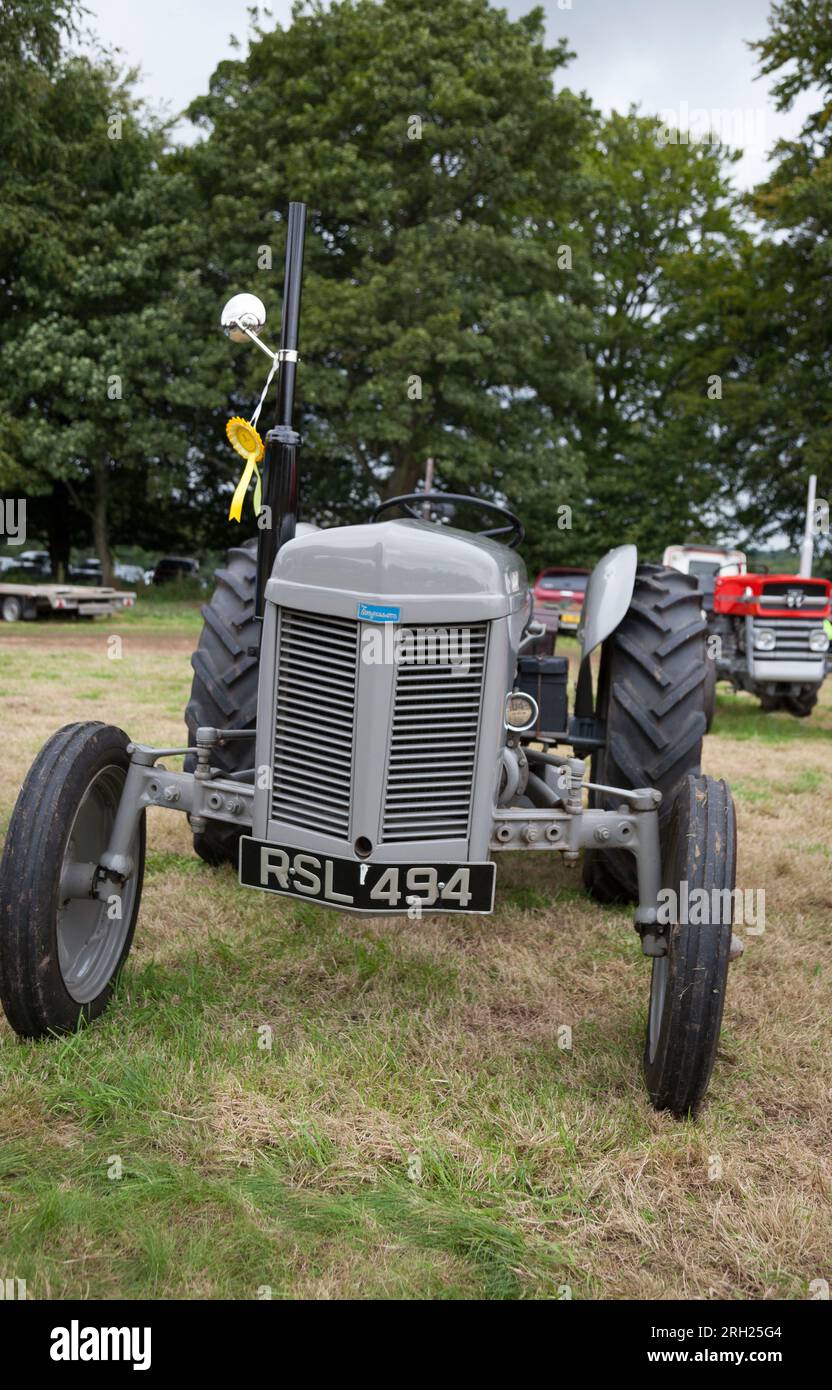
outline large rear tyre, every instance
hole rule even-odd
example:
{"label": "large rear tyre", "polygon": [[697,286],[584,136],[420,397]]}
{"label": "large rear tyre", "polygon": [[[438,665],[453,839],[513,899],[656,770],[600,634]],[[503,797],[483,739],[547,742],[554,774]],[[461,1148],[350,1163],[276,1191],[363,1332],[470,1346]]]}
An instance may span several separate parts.
{"label": "large rear tyre", "polygon": [[811,714],[817,703],[819,687],[815,686],[804,686],[798,694],[785,697],[783,703],[784,708],[796,718],[806,718]]}
{"label": "large rear tyre", "polygon": [[787,712],[798,718],[804,718],[810,715],[817,704],[819,687],[815,686],[805,686],[800,688],[797,694],[769,695],[765,694],[760,696],[761,711],[768,713],[782,711]]}
{"label": "large rear tyre", "polygon": [[[256,539],[228,551],[226,567],[215,572],[216,587],[209,603],[202,608],[204,623],[198,646],[192,657],[193,677],[191,695],[185,714],[190,744],[194,746],[196,731],[201,725],[218,728],[255,728],[258,674],[260,626],[255,620]],[[194,835],[194,850],[213,867],[228,862],[237,863],[240,828],[210,821],[204,832]],[[212,751],[211,762],[226,774],[239,773],[253,765],[254,739],[233,741]],[[185,763],[186,770],[193,770],[196,758],[189,754]]]}
{"label": "large rear tyre", "polygon": [[[663,884],[674,891],[676,904],[667,927],[667,955],[653,959],[648,1023],[643,1062],[646,1082],[654,1108],[670,1110],[676,1116],[695,1115],[707,1088],[718,1046],[728,972],[736,865],[736,828],[734,807],[728,784],[706,777],[689,777],[674,801],[663,868]],[[695,925],[689,918],[704,915],[704,923]]]}
{"label": "large rear tyre", "polygon": [[[687,775],[699,773],[706,718],[703,707],[703,688],[706,677],[705,624],[701,614],[701,598],[695,578],[669,568],[646,564],[638,566],[632,600],[624,620],[603,644],[596,707],[605,725],[605,745],[592,756],[592,781],[622,788],[651,787],[662,792],[663,800],[658,813],[663,846],[675,796]],[[584,854],[584,883],[598,902],[629,902],[638,900],[636,860],[628,850],[589,851]],[[593,793],[593,804],[617,810],[617,798]]]}
{"label": "large rear tyre", "polygon": [[68,725],[50,738],[37,756],[21,788],[10,823],[0,869],[0,999],[12,1029],[27,1039],[75,1030],[81,1021],[99,1017],[109,1002],[119,970],[129,952],[139,908],[145,856],[145,818],[142,812],[130,850],[135,870],[126,881],[118,883],[95,872],[109,841],[129,765],[127,736],[121,729],[95,722]]}

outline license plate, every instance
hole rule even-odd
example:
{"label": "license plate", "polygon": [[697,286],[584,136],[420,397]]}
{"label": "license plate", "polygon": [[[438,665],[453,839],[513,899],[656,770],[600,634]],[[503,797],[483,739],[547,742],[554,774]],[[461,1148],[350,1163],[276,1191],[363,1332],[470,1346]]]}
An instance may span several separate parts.
{"label": "license plate", "polygon": [[579,614],[562,613],[560,616],[560,623],[567,625],[577,625],[579,621]]}
{"label": "license plate", "polygon": [[419,905],[422,911],[439,912],[492,913],[494,904],[496,866],[493,862],[461,864],[383,864],[345,859],[277,845],[244,836],[240,838],[239,875],[242,885],[301,899],[316,901],[346,909],[383,913],[407,912]]}

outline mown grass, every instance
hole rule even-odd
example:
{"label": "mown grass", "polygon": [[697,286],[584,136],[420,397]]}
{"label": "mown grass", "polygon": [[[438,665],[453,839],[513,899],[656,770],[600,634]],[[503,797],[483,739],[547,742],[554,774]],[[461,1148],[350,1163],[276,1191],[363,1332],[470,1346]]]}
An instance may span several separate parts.
{"label": "mown grass", "polygon": [[9,624],[0,622],[0,643],[22,638],[27,645],[41,641],[47,644],[57,641],[66,646],[76,643],[84,644],[94,637],[104,639],[113,634],[145,633],[150,634],[198,634],[202,626],[201,608],[209,596],[200,592],[196,586],[189,586],[182,592],[178,586],[162,586],[158,589],[149,586],[132,591],[137,595],[135,606],[107,616],[83,619],[66,616],[43,616],[31,621]]}
{"label": "mown grass", "polygon": [[[740,883],[766,889],[766,928],[732,970],[723,1037],[708,1104],[697,1122],[678,1123],[651,1110],[639,1075],[649,973],[626,913],[594,906],[582,893],[579,875],[543,852],[501,857],[494,918],[359,919],[242,890],[230,870],[212,871],[193,856],[183,817],[160,811],[151,815],[144,897],[134,948],[111,1009],[100,1022],[72,1037],[25,1045],[0,1023],[0,1276],[26,1278],[29,1297],[273,1298],[803,1298],[812,1279],[828,1277],[832,1245],[829,1060],[832,720],[830,697],[810,721],[782,721],[720,691],[718,718],[706,749],[708,770],[739,781]],[[34,629],[0,647],[0,688],[5,737],[0,743],[0,814],[5,824],[24,770],[45,735],[70,718],[107,718],[147,741],[179,743],[189,683],[190,630],[173,627],[157,641],[126,631],[121,658],[111,661],[98,627],[69,642]]]}
{"label": "mown grass", "polygon": [[719,731],[735,740],[767,745],[798,743],[803,745],[816,741],[828,741],[832,727],[828,698],[823,698],[820,704],[808,718],[799,719],[785,712],[771,712],[763,719],[758,700],[747,692],[733,693],[728,686],[722,684],[718,687],[717,704]]}

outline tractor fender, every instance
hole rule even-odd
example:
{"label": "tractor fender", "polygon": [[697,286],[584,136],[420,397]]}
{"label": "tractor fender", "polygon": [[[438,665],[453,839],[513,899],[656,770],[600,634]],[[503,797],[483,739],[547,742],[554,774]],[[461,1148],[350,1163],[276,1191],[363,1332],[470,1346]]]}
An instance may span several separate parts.
{"label": "tractor fender", "polygon": [[608,551],[595,566],[588,581],[577,635],[580,643],[582,663],[618,626],[628,610],[634,589],[637,560],[637,547],[632,544],[625,544]]}

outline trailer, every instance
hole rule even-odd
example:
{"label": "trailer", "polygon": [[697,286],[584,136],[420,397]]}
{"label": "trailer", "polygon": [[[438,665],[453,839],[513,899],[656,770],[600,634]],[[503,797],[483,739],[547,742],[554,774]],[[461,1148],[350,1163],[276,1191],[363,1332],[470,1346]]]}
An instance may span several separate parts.
{"label": "trailer", "polygon": [[120,591],[110,587],[51,584],[0,583],[0,617],[5,622],[29,621],[45,615],[64,614],[76,617],[91,618],[108,615],[134,607],[136,599],[136,592]]}

